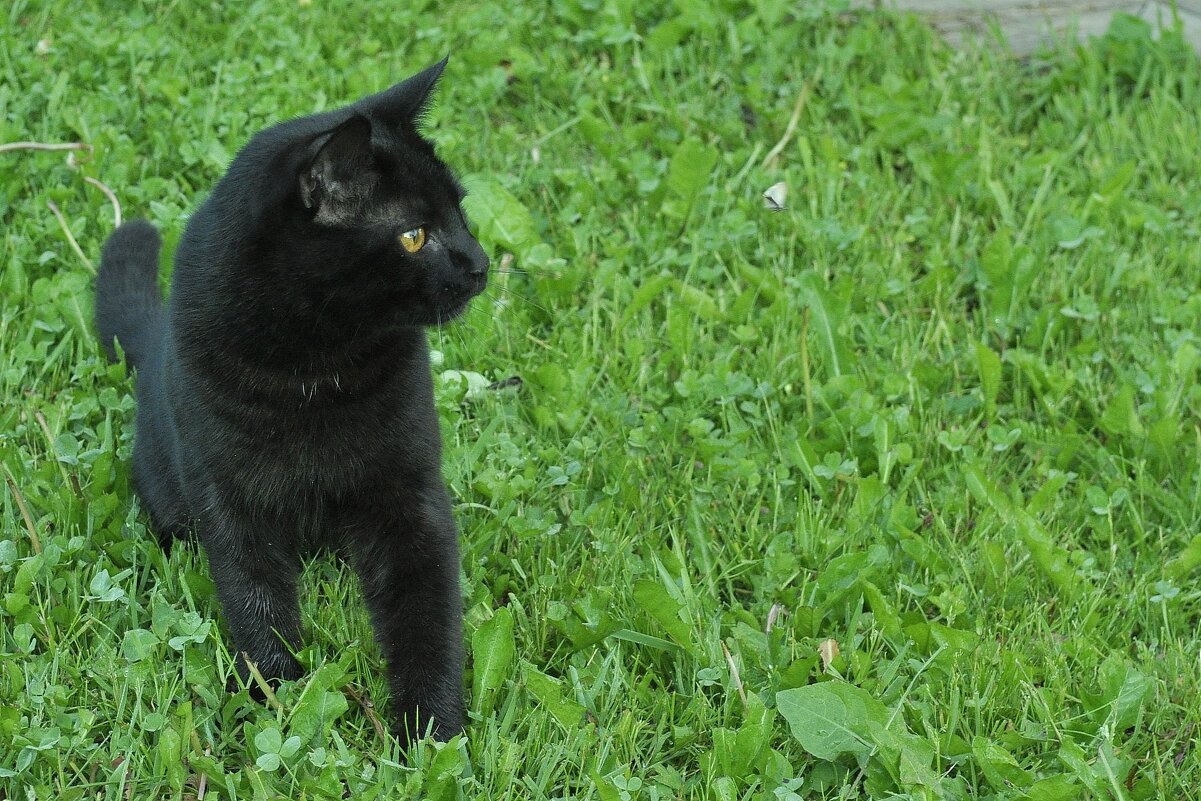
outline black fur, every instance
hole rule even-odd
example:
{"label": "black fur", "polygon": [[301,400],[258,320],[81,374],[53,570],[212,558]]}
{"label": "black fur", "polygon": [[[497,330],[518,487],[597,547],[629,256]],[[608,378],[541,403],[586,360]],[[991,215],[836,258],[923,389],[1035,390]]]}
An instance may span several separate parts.
{"label": "black fur", "polygon": [[[446,739],[463,728],[461,609],[457,534],[440,468],[440,441],[424,327],[454,319],[486,284],[488,258],[468,230],[459,204],[463,191],[415,126],[445,60],[387,91],[342,109],[286,122],[255,135],[187,226],[177,251],[169,305],[164,309],[156,281],[159,239],[151,224],[138,220],[121,226],[105,244],[97,286],[96,326],[110,358],[115,337],[137,371],[137,427],[133,464],[135,486],[164,545],[194,529],[204,547],[230,629],[241,678],[248,679],[247,658],[269,679],[296,679],[302,671],[292,654],[301,641],[297,586],[302,556],[325,546],[347,553],[357,572],[388,667],[396,732],[403,742],[432,726],[435,737]],[[427,230],[427,244],[414,255],[401,248],[397,235],[420,225]]]}

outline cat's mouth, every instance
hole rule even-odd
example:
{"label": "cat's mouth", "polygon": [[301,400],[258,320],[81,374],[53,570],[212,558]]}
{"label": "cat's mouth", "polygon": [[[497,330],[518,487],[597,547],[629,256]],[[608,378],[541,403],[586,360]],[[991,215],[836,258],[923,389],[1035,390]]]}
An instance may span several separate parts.
{"label": "cat's mouth", "polygon": [[486,286],[487,279],[486,275],[472,276],[467,285],[450,286],[444,287],[442,301],[434,311],[439,325],[455,320],[465,312],[474,298],[480,294]]}
{"label": "cat's mouth", "polygon": [[439,308],[436,312],[436,325],[444,325],[462,316],[470,305],[474,295],[472,295]]}

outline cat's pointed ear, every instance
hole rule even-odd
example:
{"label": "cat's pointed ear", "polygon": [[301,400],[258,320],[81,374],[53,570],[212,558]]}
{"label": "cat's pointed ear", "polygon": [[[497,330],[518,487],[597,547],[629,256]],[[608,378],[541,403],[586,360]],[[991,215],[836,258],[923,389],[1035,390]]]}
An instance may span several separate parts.
{"label": "cat's pointed ear", "polygon": [[317,221],[335,225],[349,218],[366,198],[378,178],[378,174],[371,144],[371,122],[361,114],[354,114],[344,123],[315,139],[311,147],[312,155],[299,177],[301,199],[306,208],[315,210]]}
{"label": "cat's pointed ear", "polygon": [[449,59],[449,55],[437,63],[384,91],[363,100],[361,104],[362,110],[373,118],[391,127],[396,127],[420,117],[427,107],[433,90]]}

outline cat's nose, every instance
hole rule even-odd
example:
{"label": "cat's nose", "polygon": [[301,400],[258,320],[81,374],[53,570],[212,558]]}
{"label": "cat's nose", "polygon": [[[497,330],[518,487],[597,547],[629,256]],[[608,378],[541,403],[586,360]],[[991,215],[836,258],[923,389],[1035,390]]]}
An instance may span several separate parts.
{"label": "cat's nose", "polygon": [[487,273],[490,262],[488,256],[481,252],[476,258],[472,259],[471,265],[468,269],[468,274],[475,278],[481,277]]}
{"label": "cat's nose", "polygon": [[489,265],[489,258],[478,245],[474,252],[452,252],[452,262],[470,277],[478,279],[487,273]]}

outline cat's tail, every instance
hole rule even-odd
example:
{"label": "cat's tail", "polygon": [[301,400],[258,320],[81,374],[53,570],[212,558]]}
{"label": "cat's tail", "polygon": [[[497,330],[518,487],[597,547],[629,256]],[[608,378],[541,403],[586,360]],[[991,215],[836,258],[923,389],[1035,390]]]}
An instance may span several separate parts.
{"label": "cat's tail", "polygon": [[119,342],[131,367],[141,365],[157,344],[163,317],[163,301],[157,281],[161,240],[155,227],[146,220],[132,220],[118,227],[108,238],[103,248],[96,287],[95,321],[101,342],[110,360],[117,361],[114,339]]}

